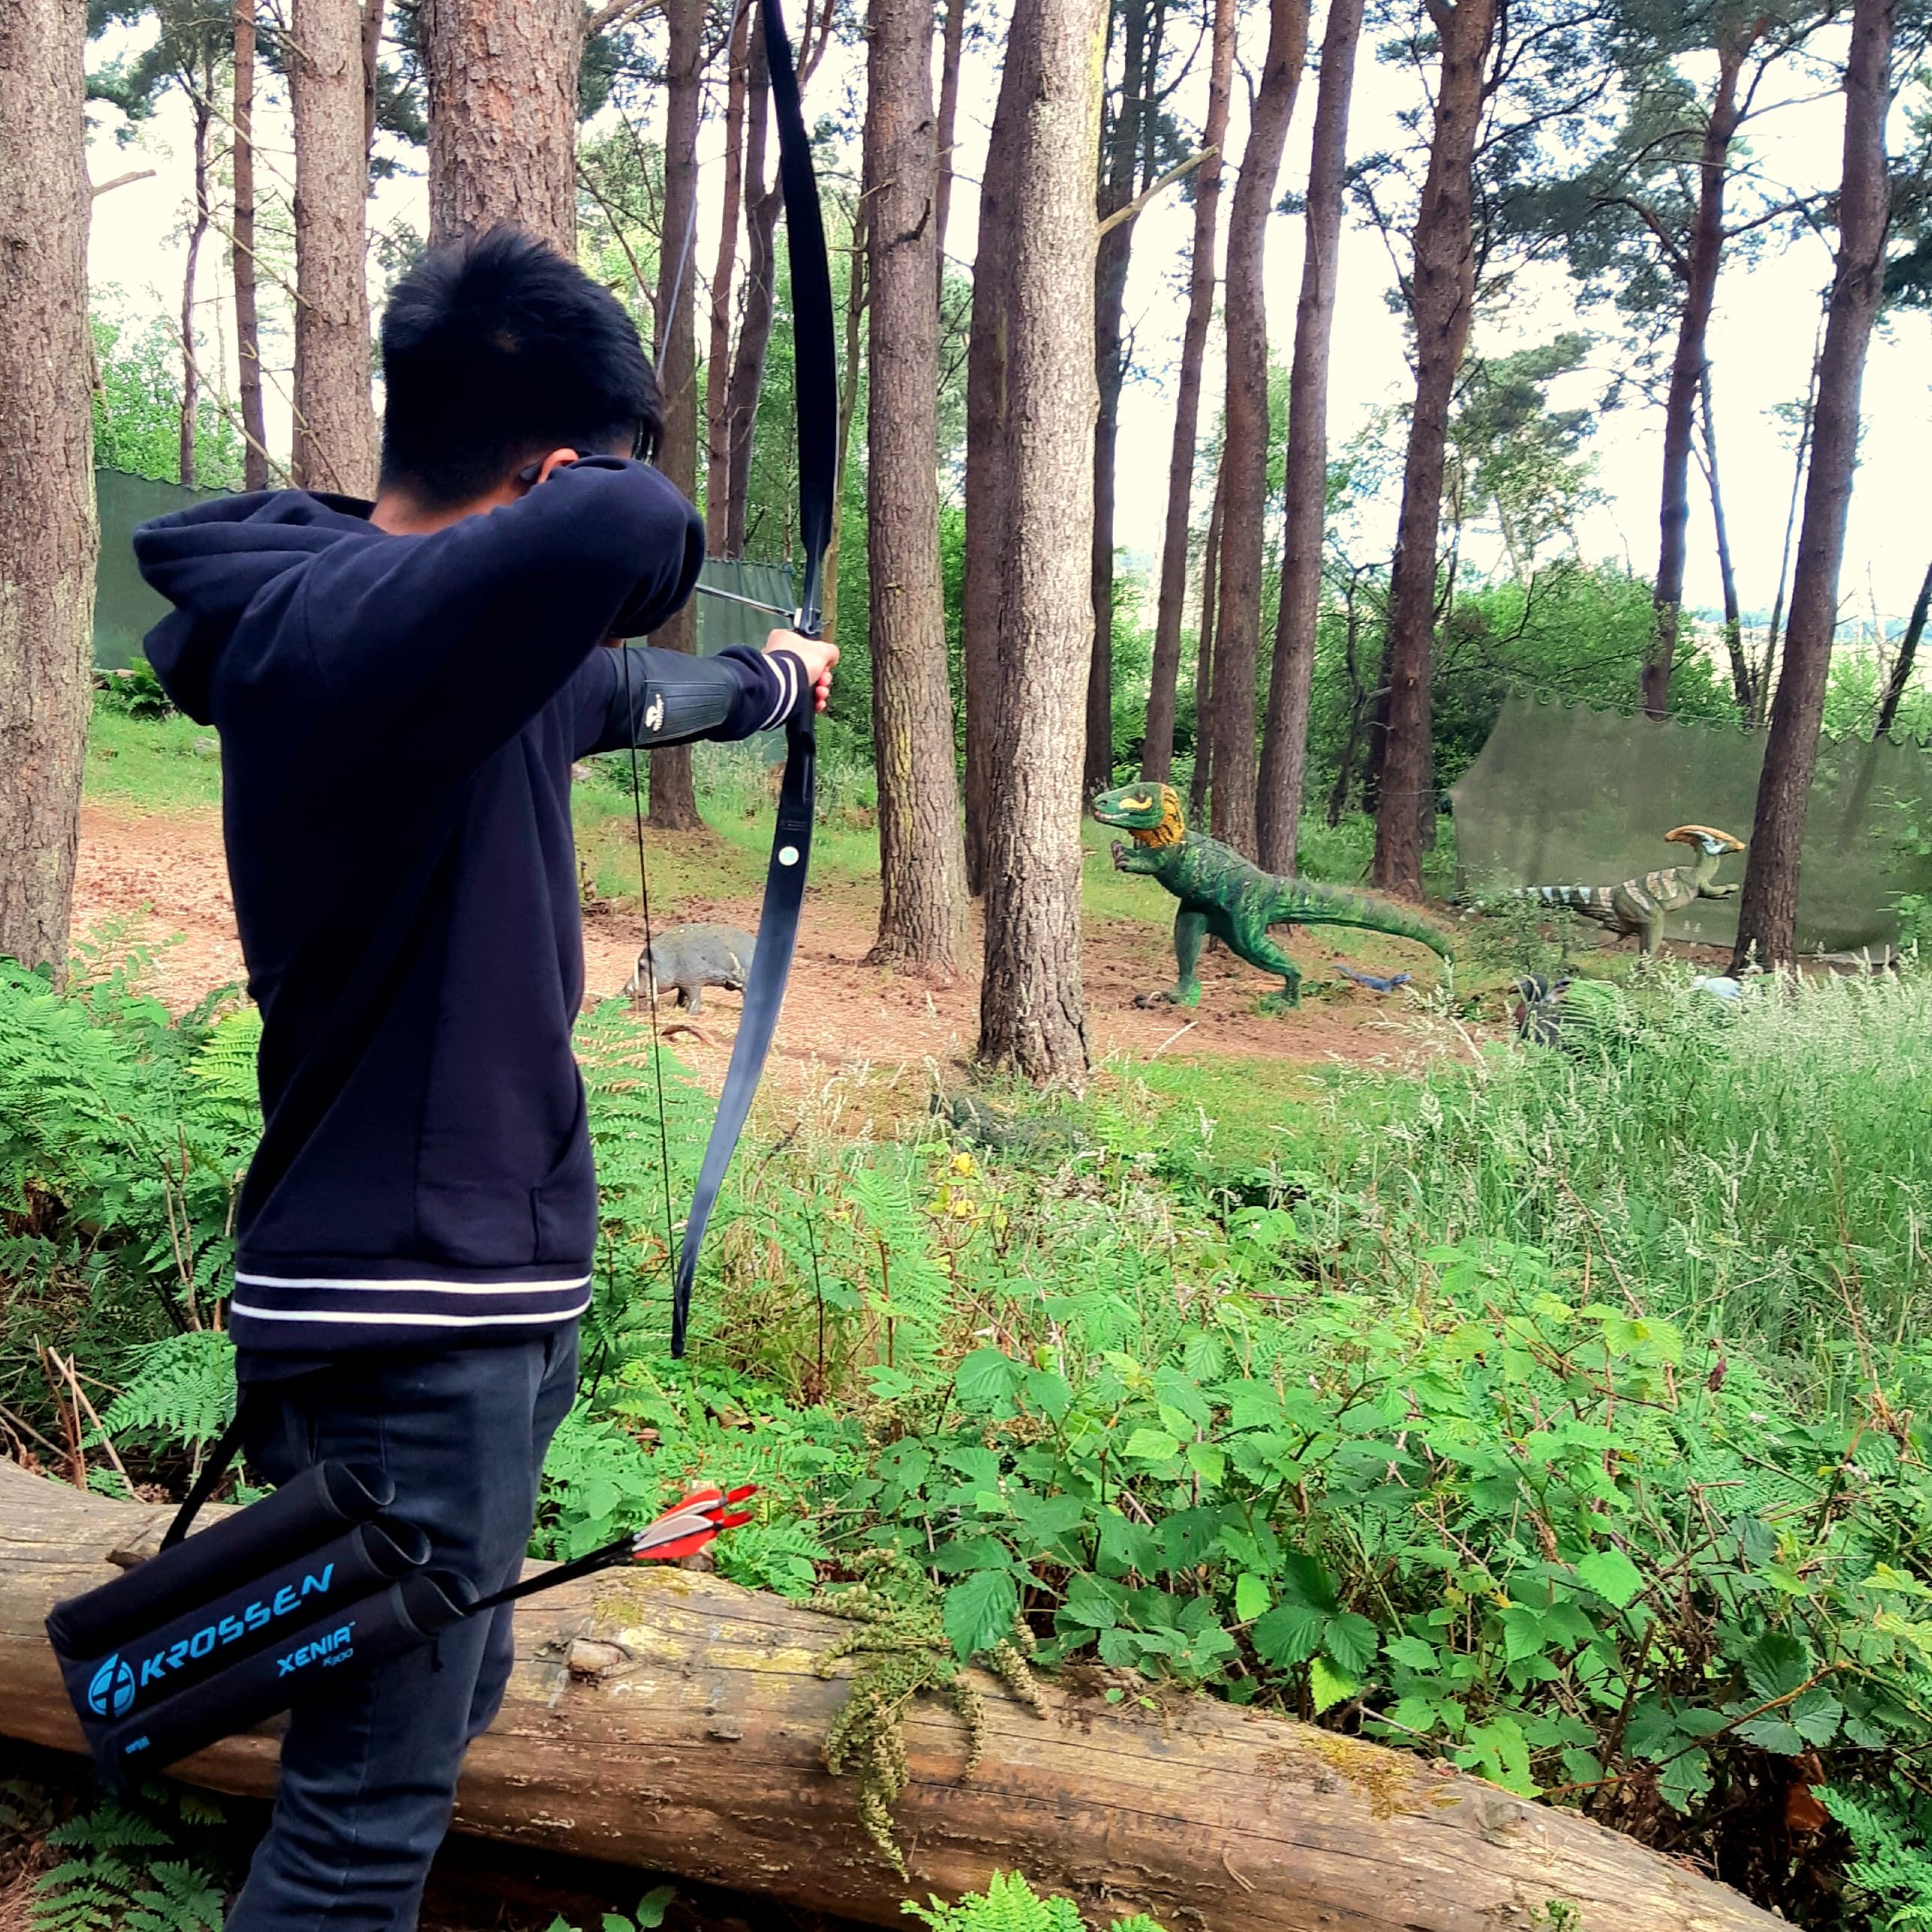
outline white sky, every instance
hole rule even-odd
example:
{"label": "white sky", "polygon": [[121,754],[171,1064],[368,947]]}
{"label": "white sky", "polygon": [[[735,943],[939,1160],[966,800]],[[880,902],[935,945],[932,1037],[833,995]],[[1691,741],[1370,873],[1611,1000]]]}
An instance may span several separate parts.
{"label": "white sky", "polygon": [[[1775,586],[1792,470],[1786,432],[1771,411],[1803,395],[1830,258],[1825,243],[1812,240],[1770,254],[1754,270],[1729,269],[1721,286],[1710,344],[1726,502],[1741,597],[1746,611],[1768,607]],[[1865,377],[1865,434],[1841,585],[1846,618],[1903,617],[1932,554],[1923,481],[1932,318],[1911,314],[1886,323],[1874,340]],[[1117,540],[1137,564],[1151,566],[1160,541],[1191,208],[1172,189],[1140,218],[1125,308],[1135,361],[1123,401],[1116,523]],[[158,171],[95,202],[90,261],[95,284],[117,283],[137,313],[178,310],[189,178],[186,116],[174,100],[123,149],[111,137],[118,116],[102,110],[89,160],[97,181],[140,166]],[[1403,327],[1384,299],[1393,275],[1380,237],[1353,224],[1344,238],[1330,400],[1331,446],[1338,449],[1377,410],[1403,400],[1408,385]],[[1586,556],[1615,558],[1647,574],[1655,565],[1661,419],[1655,410],[1634,403],[1604,416],[1592,442],[1606,503],[1588,513],[1582,537]],[[1831,95],[1786,107],[1752,125],[1752,147],[1768,178],[1810,187],[1836,182],[1842,128],[1842,102]],[[1480,324],[1477,346],[1491,353],[1546,340],[1566,328],[1610,328],[1607,311],[1577,312],[1574,286],[1560,267],[1534,270],[1516,286],[1508,313]],[[997,77],[996,48],[968,46],[949,254],[971,260],[977,191]],[[1365,43],[1358,70],[1350,154],[1403,145],[1398,114],[1416,99],[1413,74],[1380,64]],[[1280,361],[1290,356],[1303,241],[1299,217],[1276,216],[1270,225],[1266,274],[1271,340]],[[1688,601],[1713,607],[1719,597],[1707,504],[1694,470]],[[700,142],[704,189],[697,260],[707,268],[715,255],[721,130],[708,123]],[[814,80],[808,117],[850,101],[863,51],[834,47]],[[378,186],[371,225],[425,222],[424,182],[415,173]],[[259,111],[262,192],[289,174],[286,116],[268,104]],[[232,357],[225,246],[203,251],[204,328],[218,325]],[[1305,180],[1316,80],[1310,72],[1299,98],[1281,186],[1298,189]],[[1601,387],[1601,368],[1571,379],[1552,398],[1559,407],[1593,401]],[[1201,430],[1211,432],[1221,379],[1217,352],[1211,350]],[[288,413],[271,383],[271,447],[286,447]],[[1229,154],[1239,153],[1247,104],[1238,76]],[[1394,526],[1392,499],[1367,534],[1385,543]],[[1201,103],[1184,89],[1175,107],[1198,121]]]}

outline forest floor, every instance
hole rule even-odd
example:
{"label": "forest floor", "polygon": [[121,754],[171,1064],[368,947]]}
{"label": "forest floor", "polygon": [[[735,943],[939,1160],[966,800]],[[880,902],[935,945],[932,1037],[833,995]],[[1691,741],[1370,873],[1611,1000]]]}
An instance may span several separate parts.
{"label": "forest floor", "polygon": [[[1145,899],[1145,912],[1088,909],[1084,932],[1090,1042],[1096,1058],[1218,1056],[1298,1063],[1400,1063],[1421,1049],[1398,996],[1382,996],[1341,978],[1337,960],[1383,975],[1409,970],[1423,988],[1434,984],[1438,962],[1418,947],[1374,933],[1321,930],[1296,933],[1290,943],[1305,975],[1303,1006],[1290,1015],[1262,1014],[1258,1002],[1278,984],[1216,946],[1202,962],[1203,997],[1197,1010],[1136,1008],[1135,995],[1172,983],[1171,900],[1152,882],[1116,881],[1105,846],[1093,844],[1085,863],[1090,898]],[[839,1066],[928,1063],[948,1074],[963,1066],[978,1035],[979,914],[975,908],[961,973],[945,984],[897,974],[864,963],[878,926],[879,884],[837,853],[814,873],[773,1061],[815,1078]],[[113,929],[119,941],[152,950],[156,992],[177,1009],[244,975],[214,806],[178,804],[158,809],[111,796],[84,808],[74,910],[77,933]],[[688,920],[715,920],[756,929],[762,861],[750,869],[743,842],[709,828],[687,835],[647,834],[655,931]],[[585,933],[587,1003],[621,992],[642,942],[636,896],[606,896],[593,884],[586,895]],[[691,1034],[678,1036],[677,1051],[703,1078],[720,1081],[736,1022],[737,996],[711,992]],[[599,852],[629,827],[608,818],[585,830],[586,873],[609,883],[618,855]]]}

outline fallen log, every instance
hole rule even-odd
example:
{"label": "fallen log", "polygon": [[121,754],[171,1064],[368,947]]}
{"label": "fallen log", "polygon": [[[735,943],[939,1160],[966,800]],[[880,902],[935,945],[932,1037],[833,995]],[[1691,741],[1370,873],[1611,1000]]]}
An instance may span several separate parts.
{"label": "fallen log", "polygon": [[[912,1882],[893,1873],[859,1827],[851,1783],[826,1773],[821,1749],[845,1689],[815,1664],[849,1625],[706,1574],[665,1570],[606,1574],[519,1606],[517,1670],[500,1720],[469,1754],[456,1819],[461,1831],[682,1876],[880,1925],[900,1925],[903,1898],[981,1888],[995,1870],[1021,1870],[1040,1888],[1073,1895],[1096,1918],[1142,1909],[1178,1932],[1770,1932],[1779,1922],[1734,1892],[1586,1820],[1398,1752],[1196,1696],[1156,1699],[1151,1710],[1051,1686],[1038,1714],[982,1678],[987,1728],[981,1764],[962,1782],[963,1728],[943,1704],[924,1699],[908,1714],[909,1782],[897,1813]],[[73,1751],[80,1738],[40,1626],[51,1604],[107,1580],[109,1552],[153,1549],[167,1513],[92,1496],[0,1463],[0,1734]],[[277,1743],[265,1731],[225,1741],[177,1766],[174,1776],[219,1791],[259,1796],[273,1788]]]}

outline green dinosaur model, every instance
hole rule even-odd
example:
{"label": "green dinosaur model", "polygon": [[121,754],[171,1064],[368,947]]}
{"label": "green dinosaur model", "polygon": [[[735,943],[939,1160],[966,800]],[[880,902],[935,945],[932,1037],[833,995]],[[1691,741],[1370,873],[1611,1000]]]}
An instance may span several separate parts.
{"label": "green dinosaur model", "polygon": [[1666,916],[1688,907],[1701,898],[1720,899],[1734,896],[1740,888],[1735,884],[1719,886],[1714,883],[1719,860],[1727,854],[1745,850],[1744,843],[1729,833],[1698,824],[1678,825],[1664,835],[1665,841],[1695,845],[1700,855],[1694,864],[1659,869],[1612,885],[1557,884],[1529,886],[1465,902],[1472,911],[1491,909],[1504,899],[1566,909],[1609,928],[1616,937],[1636,936],[1640,955],[1648,955],[1657,950]]}
{"label": "green dinosaur model", "polygon": [[1271,933],[1271,927],[1289,924],[1347,926],[1407,937],[1427,946],[1446,960],[1452,957],[1447,942],[1427,922],[1393,906],[1297,878],[1282,878],[1264,872],[1222,842],[1187,830],[1178,794],[1168,785],[1151,784],[1110,791],[1096,797],[1090,809],[1097,822],[1129,832],[1134,843],[1113,842],[1116,869],[1153,876],[1180,901],[1173,932],[1179,977],[1174,988],[1138,997],[1136,1005],[1196,1005],[1202,990],[1196,972],[1202,945],[1211,933],[1251,965],[1283,978],[1283,990],[1263,1002],[1264,1010],[1282,1011],[1297,1005],[1301,973]]}

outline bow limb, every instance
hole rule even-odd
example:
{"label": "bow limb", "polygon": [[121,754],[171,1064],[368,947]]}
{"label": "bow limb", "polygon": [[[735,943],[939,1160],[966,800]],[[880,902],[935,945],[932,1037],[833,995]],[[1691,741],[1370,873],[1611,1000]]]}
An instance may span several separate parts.
{"label": "bow limb", "polygon": [[[779,0],[758,0],[779,137],[780,180],[785,214],[792,301],[799,469],[799,528],[803,564],[795,627],[806,636],[818,636],[821,615],[823,563],[831,531],[837,470],[837,391],[835,332],[828,250],[795,68]],[[763,1071],[792,962],[809,866],[815,791],[815,741],[809,699],[803,716],[788,725],[788,751],[753,965],[745,988],[742,1014],[691,1208],[673,1281],[670,1353],[679,1357],[685,1349],[692,1288],[704,1234]]]}

